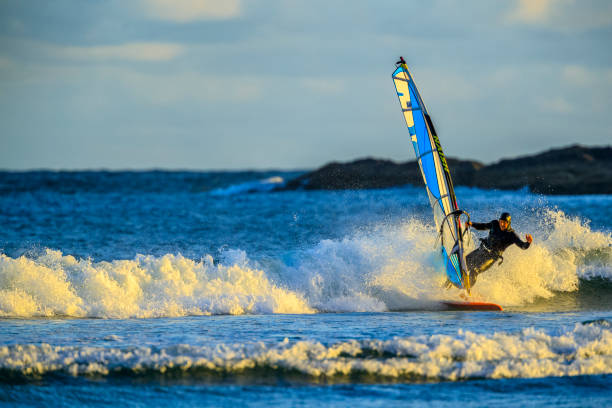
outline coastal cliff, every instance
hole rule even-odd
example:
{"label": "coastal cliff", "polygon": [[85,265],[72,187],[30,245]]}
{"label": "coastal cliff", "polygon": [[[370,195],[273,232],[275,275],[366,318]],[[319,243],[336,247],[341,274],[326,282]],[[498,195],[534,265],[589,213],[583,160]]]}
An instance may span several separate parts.
{"label": "coastal cliff", "polygon": [[[512,190],[528,187],[531,192],[545,194],[612,194],[612,147],[589,147],[575,145],[568,147],[555,149],[529,156],[507,159],[488,165],[475,161],[447,158],[454,184],[489,189]],[[423,182],[416,161],[398,163],[388,160],[365,158],[346,163],[330,163],[316,170],[304,174],[287,182],[283,189],[328,190],[385,188],[409,184],[422,186]]]}

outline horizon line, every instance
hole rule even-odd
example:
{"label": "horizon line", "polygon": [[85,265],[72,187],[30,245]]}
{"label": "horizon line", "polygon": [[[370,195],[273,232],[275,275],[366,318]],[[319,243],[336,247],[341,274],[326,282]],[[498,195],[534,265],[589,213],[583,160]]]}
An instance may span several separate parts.
{"label": "horizon line", "polygon": [[[320,168],[332,163],[349,163],[366,159],[383,160],[401,164],[415,161],[415,159],[410,159],[403,161],[397,161],[387,158],[381,158],[370,156],[363,156],[344,161],[332,160],[318,166],[306,168],[285,168],[273,167],[251,168],[238,168],[234,169],[222,168],[208,168],[174,167],[160,167],[156,166],[152,167],[132,168],[128,167],[108,168],[110,167],[71,168],[35,167],[22,169],[4,168],[0,168],[0,173],[39,172],[157,172],[207,172],[211,173],[218,172],[232,172],[236,173],[241,172],[269,172],[273,171],[286,172],[306,172]],[[503,157],[489,163],[485,163],[474,159],[464,159],[456,157],[450,155],[446,155],[447,159],[451,159],[476,162],[486,165],[491,165],[506,160],[518,159],[537,155],[551,151],[573,148],[612,148],[612,145],[595,145],[591,146],[578,143],[557,147],[550,147],[549,149],[530,154],[519,155],[512,157]]]}

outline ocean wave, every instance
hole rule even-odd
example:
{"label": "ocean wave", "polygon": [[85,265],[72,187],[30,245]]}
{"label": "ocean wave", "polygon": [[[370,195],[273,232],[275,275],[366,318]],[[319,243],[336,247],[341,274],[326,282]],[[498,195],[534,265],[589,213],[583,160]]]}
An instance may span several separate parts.
{"label": "ocean wave", "polygon": [[133,260],[118,260],[110,262],[94,262],[88,259],[78,259],[60,252],[47,249],[44,254],[33,258],[22,256],[16,259],[0,254],[0,316],[64,316],[117,318],[136,317],[140,318],[169,316],[258,313],[312,313],[311,309],[300,295],[272,283],[263,271],[247,266],[243,251],[227,251],[226,258],[229,266],[214,263],[210,255],[198,262],[179,255],[167,255],[160,257],[139,255]]}
{"label": "ocean wave", "polygon": [[[311,306],[318,310],[337,311],[433,310],[440,299],[459,300],[462,291],[455,289],[443,289],[445,277],[436,248],[437,237],[433,227],[416,219],[411,219],[398,226],[382,226],[339,240],[324,240],[313,247],[295,254],[286,261],[278,272],[289,285],[303,293]],[[609,232],[593,231],[584,220],[567,216],[561,211],[547,209],[532,216],[539,224],[533,223],[534,244],[525,252],[517,247],[510,247],[504,255],[505,261],[480,276],[472,292],[472,299],[495,302],[508,307],[526,306],[542,299],[552,299],[560,293],[577,293],[583,281],[612,281],[612,237]],[[467,251],[474,248],[475,234]],[[605,293],[609,293],[605,284],[599,286]]]}
{"label": "ocean wave", "polygon": [[[399,225],[380,225],[372,229],[357,232],[340,240],[324,240],[309,248],[278,255],[276,259],[251,260],[243,250],[228,250],[216,261],[209,254],[197,261],[175,254],[160,256],[140,255],[131,260],[104,262],[76,258],[48,248],[41,254],[13,258],[0,253],[0,317],[63,316],[117,318],[225,314],[243,314],[386,311],[391,310],[435,310],[441,300],[459,300],[461,291],[442,289],[445,278],[435,246],[436,234],[433,227],[416,219],[410,219]],[[481,275],[473,291],[473,299],[496,302],[505,307],[521,307],[545,299],[552,299],[560,293],[578,293],[582,287],[600,297],[610,293],[608,282],[612,282],[612,238],[609,232],[593,231],[584,220],[568,217],[560,211],[547,210],[535,217],[541,224],[533,225],[535,242],[526,252],[511,246],[504,255],[504,262]],[[577,308],[590,303],[581,301]]]}
{"label": "ocean wave", "polygon": [[211,190],[211,195],[216,196],[227,196],[250,193],[261,192],[268,192],[283,187],[286,182],[281,176],[274,176],[265,179],[237,184],[222,188]]}
{"label": "ocean wave", "polygon": [[344,378],[370,380],[398,379],[403,381],[420,380],[443,380],[450,381],[486,378],[532,378],[554,376],[570,376],[612,373],[612,331],[608,325],[597,321],[577,324],[573,328],[555,333],[529,328],[516,332],[503,332],[480,334],[461,330],[453,335],[426,335],[385,340],[350,340],[331,344],[309,341],[292,342],[287,339],[274,345],[261,342],[222,344],[207,346],[179,345],[164,347],[128,347],[124,348],[69,346],[54,346],[47,344],[29,344],[0,346],[0,370],[6,378],[43,376],[48,374],[78,376],[152,375],[157,376],[176,375],[222,379],[233,376],[273,377],[280,373],[290,372],[310,380],[323,379],[331,380]]}

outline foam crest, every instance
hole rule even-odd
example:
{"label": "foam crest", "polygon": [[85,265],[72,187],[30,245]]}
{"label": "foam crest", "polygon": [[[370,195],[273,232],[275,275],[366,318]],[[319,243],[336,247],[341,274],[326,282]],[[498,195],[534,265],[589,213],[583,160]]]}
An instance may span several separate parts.
{"label": "foam crest", "polygon": [[349,378],[363,377],[371,379],[393,378],[407,380],[459,380],[477,378],[531,378],[553,376],[570,376],[612,373],[612,331],[608,326],[597,324],[578,324],[573,328],[554,334],[530,328],[517,332],[499,332],[486,335],[460,331],[453,335],[437,335],[396,338],[388,340],[351,340],[327,345],[311,341],[291,342],[287,339],[276,344],[252,343],[221,344],[214,346],[179,345],[162,348],[146,347],[116,348],[38,345],[27,344],[0,346],[0,372],[30,376],[51,373],[79,376],[83,375],[148,374],[161,375],[175,371],[196,377],[203,373],[222,379],[229,375],[253,375],[260,378],[287,371],[296,372],[308,378]]}
{"label": "foam crest", "polygon": [[45,254],[32,259],[22,256],[16,259],[0,254],[0,316],[48,316],[61,315],[83,317],[101,317],[110,318],[259,313],[312,313],[311,309],[301,295],[278,286],[269,280],[262,270],[249,267],[242,251],[231,251],[226,255],[230,265],[214,264],[210,255],[201,261],[195,261],[179,255],[167,255],[160,257],[138,255],[134,260],[117,260],[110,262],[94,262],[88,259],[77,259],[52,250],[46,250]]}
{"label": "foam crest", "polygon": [[296,288],[306,296],[312,306],[319,310],[339,312],[348,311],[378,311],[424,307],[440,294],[440,286],[443,279],[437,254],[434,250],[436,237],[433,228],[413,218],[400,226],[379,226],[373,231],[360,232],[339,241],[325,240],[312,248],[297,254],[297,259],[292,259],[284,273],[290,280],[290,286]]}

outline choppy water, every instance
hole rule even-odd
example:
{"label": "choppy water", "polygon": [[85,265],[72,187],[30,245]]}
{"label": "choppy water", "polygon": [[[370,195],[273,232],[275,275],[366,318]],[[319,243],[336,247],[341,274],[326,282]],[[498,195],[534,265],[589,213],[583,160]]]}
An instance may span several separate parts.
{"label": "choppy water", "polygon": [[276,184],[295,173],[99,172],[0,173],[0,374],[0,403],[31,404],[35,401],[96,405],[118,400],[132,406],[157,404],[260,405],[295,403],[338,405],[376,405],[405,402],[421,405],[478,405],[482,404],[595,406],[612,401],[609,389],[612,370],[612,196],[543,197],[523,191],[502,192],[457,188],[458,201],[477,221],[489,221],[505,209],[513,213],[513,226],[521,235],[532,233],[535,241],[529,250],[507,249],[504,263],[480,276],[473,297],[499,303],[507,310],[502,313],[441,312],[437,300],[458,299],[459,291],[440,289],[444,280],[434,248],[436,237],[427,200],[422,188],[410,187],[370,191],[269,192]]}

